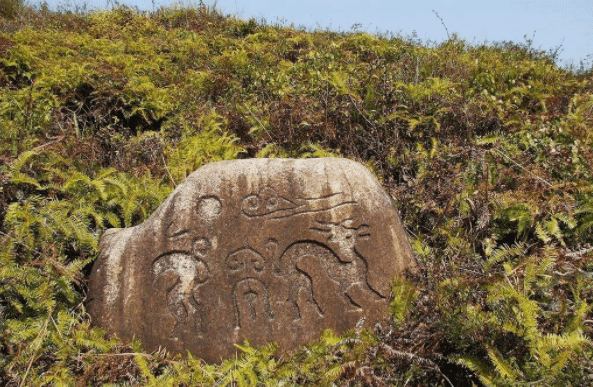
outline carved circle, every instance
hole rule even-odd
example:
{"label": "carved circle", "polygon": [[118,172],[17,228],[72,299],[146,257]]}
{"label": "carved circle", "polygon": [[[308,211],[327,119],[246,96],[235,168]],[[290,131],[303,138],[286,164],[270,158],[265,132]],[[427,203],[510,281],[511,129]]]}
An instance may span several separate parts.
{"label": "carved circle", "polygon": [[243,199],[242,209],[245,214],[249,216],[259,216],[269,214],[274,212],[278,209],[280,202],[279,196],[273,188],[269,187],[265,187],[257,194],[249,195]]}
{"label": "carved circle", "polygon": [[272,212],[277,208],[279,201],[278,194],[271,188],[270,187],[266,187],[261,191],[260,196],[262,197],[266,211],[267,212]]}
{"label": "carved circle", "polygon": [[243,202],[242,208],[245,213],[249,214],[257,212],[257,211],[260,206],[260,200],[258,196],[256,195],[250,195],[245,198]]}
{"label": "carved circle", "polygon": [[218,199],[214,197],[205,197],[200,199],[197,208],[197,216],[204,220],[210,221],[219,217],[221,213],[222,205]]}
{"label": "carved circle", "polygon": [[212,246],[209,240],[205,238],[201,237],[201,238],[196,239],[193,244],[192,249],[193,254],[197,256],[202,258],[206,257],[211,249]]}

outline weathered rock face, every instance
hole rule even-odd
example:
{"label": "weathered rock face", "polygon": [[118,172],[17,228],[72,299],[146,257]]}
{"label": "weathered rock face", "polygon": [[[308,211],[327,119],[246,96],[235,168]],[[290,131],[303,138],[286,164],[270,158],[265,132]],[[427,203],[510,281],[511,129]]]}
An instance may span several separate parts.
{"label": "weathered rock face", "polygon": [[93,268],[89,293],[88,309],[94,323],[123,338],[139,338],[148,350],[162,346],[173,352],[189,351],[207,361],[217,362],[236,353],[233,344],[248,339],[254,346],[277,340],[281,349],[289,349],[317,338],[324,329],[331,328],[338,332],[354,327],[361,317],[366,317],[366,327],[386,317],[392,277],[414,264],[411,249],[389,197],[369,172],[360,164],[344,159],[253,159],[212,163],[191,174],[145,223],[132,228],[107,230],[100,240],[101,253]]}

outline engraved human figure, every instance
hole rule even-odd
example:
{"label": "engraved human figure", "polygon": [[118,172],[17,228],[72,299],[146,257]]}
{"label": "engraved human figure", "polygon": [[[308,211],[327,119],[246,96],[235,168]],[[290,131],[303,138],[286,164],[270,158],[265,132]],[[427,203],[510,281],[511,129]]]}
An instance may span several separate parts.
{"label": "engraved human figure", "polygon": [[193,243],[192,255],[182,252],[174,252],[166,254],[160,257],[154,262],[152,271],[154,278],[153,284],[155,284],[162,278],[171,278],[174,282],[173,286],[168,287],[167,296],[167,306],[170,312],[175,318],[176,322],[171,333],[172,337],[181,335],[181,327],[188,324],[191,330],[199,334],[201,325],[201,317],[199,311],[199,306],[200,302],[195,295],[197,288],[207,280],[209,276],[209,271],[206,263],[198,257],[205,257],[211,246],[209,241],[204,238],[199,238]]}
{"label": "engraved human figure", "polygon": [[228,272],[230,276],[239,280],[236,285],[233,292],[235,303],[235,310],[237,327],[241,327],[241,321],[248,319],[255,321],[263,319],[265,307],[263,306],[268,304],[265,293],[265,287],[261,281],[256,278],[263,274],[265,267],[265,261],[262,255],[250,248],[244,248],[230,254],[227,259],[227,264]]}
{"label": "engraved human figure", "polygon": [[230,254],[227,259],[228,276],[237,280],[233,290],[233,295],[235,311],[235,333],[239,338],[242,330],[250,332],[250,339],[254,344],[259,345],[263,344],[269,332],[269,323],[272,318],[268,296],[266,290],[266,286],[259,278],[264,274],[265,268],[265,260],[263,256],[256,251],[250,248],[244,248]]}
{"label": "engraved human figure", "polygon": [[267,309],[269,309],[265,286],[261,281],[251,278],[247,278],[237,283],[235,290],[235,302],[237,310],[237,316],[236,327],[244,327],[247,325],[252,325],[258,329],[264,328],[266,324]]}

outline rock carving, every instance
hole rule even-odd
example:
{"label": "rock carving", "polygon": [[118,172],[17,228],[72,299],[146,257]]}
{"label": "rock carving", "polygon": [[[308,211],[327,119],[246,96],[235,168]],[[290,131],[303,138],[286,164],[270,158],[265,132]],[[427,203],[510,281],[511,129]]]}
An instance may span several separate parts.
{"label": "rock carving", "polygon": [[397,214],[389,197],[368,171],[361,165],[345,159],[254,159],[211,163],[191,174],[145,223],[132,228],[107,230],[100,242],[101,253],[92,270],[88,306],[94,323],[125,339],[139,338],[148,349],[164,347],[173,352],[190,351],[207,361],[216,362],[234,355],[236,350],[233,344],[248,339],[254,346],[277,341],[283,351],[317,338],[324,329],[331,328],[338,332],[354,327],[361,318],[366,318],[366,327],[387,319],[391,278],[414,265],[413,255]]}

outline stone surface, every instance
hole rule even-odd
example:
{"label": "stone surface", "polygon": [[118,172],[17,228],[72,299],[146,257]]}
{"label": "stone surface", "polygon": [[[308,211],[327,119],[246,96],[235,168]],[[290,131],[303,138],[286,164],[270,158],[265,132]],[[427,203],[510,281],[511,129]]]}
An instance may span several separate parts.
{"label": "stone surface", "polygon": [[94,323],[125,339],[139,338],[148,350],[162,346],[175,353],[189,351],[209,362],[217,362],[236,353],[234,345],[248,339],[254,346],[277,340],[281,349],[289,349],[317,338],[324,329],[331,328],[340,333],[355,326],[361,317],[366,317],[365,327],[386,319],[390,293],[390,280],[397,274],[414,265],[413,254],[390,198],[364,166],[348,159],[256,159],[219,162],[206,165],[189,176],[145,223],[132,228],[105,231],[100,242],[101,253],[93,268],[88,297],[88,309]]}

